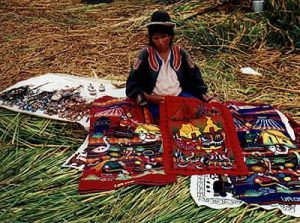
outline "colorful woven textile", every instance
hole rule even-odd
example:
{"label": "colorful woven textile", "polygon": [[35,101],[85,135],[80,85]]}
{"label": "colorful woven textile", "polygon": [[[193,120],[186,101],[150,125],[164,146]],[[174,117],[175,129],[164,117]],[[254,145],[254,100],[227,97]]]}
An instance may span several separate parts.
{"label": "colorful woven textile", "polygon": [[300,127],[297,123],[269,105],[253,105],[228,102],[228,107],[232,113],[240,142],[243,148],[243,152],[250,175],[242,177],[231,177],[234,187],[234,195],[240,199],[248,203],[271,204],[269,203],[300,204]]}
{"label": "colorful woven textile", "polygon": [[176,182],[176,176],[172,175],[166,175],[163,170],[161,133],[159,128],[151,123],[150,113],[146,109],[139,107],[136,103],[129,99],[120,99],[107,96],[95,100],[90,113],[90,128],[89,143],[86,155],[85,163],[86,163],[79,185],[79,189],[80,193],[84,193],[110,190],[133,184],[162,185]]}
{"label": "colorful woven textile", "polygon": [[185,98],[168,96],[160,107],[160,124],[163,135],[164,153],[163,157],[164,161],[164,169],[166,173],[173,174],[189,175],[198,174],[218,174],[241,175],[247,174],[247,169],[243,159],[242,153],[235,130],[231,114],[225,106],[219,103],[210,103],[208,104],[193,98]]}

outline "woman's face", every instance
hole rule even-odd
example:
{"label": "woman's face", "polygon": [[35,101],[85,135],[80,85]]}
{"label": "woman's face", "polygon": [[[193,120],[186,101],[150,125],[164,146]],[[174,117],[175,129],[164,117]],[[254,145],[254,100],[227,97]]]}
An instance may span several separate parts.
{"label": "woman's face", "polygon": [[170,49],[170,45],[172,38],[172,36],[170,36],[167,34],[155,33],[151,38],[152,43],[154,48],[159,52],[166,52]]}

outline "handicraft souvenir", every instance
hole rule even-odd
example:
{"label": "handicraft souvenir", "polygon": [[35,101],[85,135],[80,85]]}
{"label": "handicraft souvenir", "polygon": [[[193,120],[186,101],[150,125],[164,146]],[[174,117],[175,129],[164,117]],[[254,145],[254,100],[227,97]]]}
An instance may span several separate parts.
{"label": "handicraft souvenir", "polygon": [[243,152],[250,175],[239,177],[232,177],[231,179],[234,186],[234,193],[236,197],[248,203],[269,204],[273,203],[292,204],[300,204],[300,125],[269,105],[250,105],[238,103],[230,103],[229,101],[228,106],[233,116],[240,143],[243,148]]}
{"label": "handicraft souvenir", "polygon": [[184,98],[167,96],[164,103],[160,107],[160,123],[163,135],[164,155],[164,169],[166,173],[173,174],[191,175],[196,174],[218,174],[241,175],[247,174],[247,170],[243,158],[242,153],[236,133],[231,115],[226,107],[219,103],[214,102],[208,104],[193,98]]}
{"label": "handicraft souvenir", "polygon": [[116,98],[105,96],[94,101],[90,114],[90,126],[89,143],[86,152],[85,163],[86,163],[79,185],[79,192],[84,193],[116,189],[125,186],[135,184],[158,185],[163,185],[176,182],[176,176],[170,175],[166,175],[163,170],[162,149],[162,144],[160,128],[152,124],[150,113],[147,109],[141,107],[131,99],[121,98]]}
{"label": "handicraft souvenir", "polygon": [[[191,177],[190,191],[193,198],[198,205],[204,205],[214,209],[227,208],[232,208],[240,206],[246,203],[257,204],[264,209],[269,210],[276,208],[281,210],[282,214],[300,217],[300,206],[297,201],[298,197],[297,184],[298,180],[291,181],[292,178],[297,179],[297,162],[292,169],[291,161],[293,156],[298,153],[291,142],[295,145],[299,144],[299,126],[296,122],[279,111],[268,105],[239,103],[237,102],[226,102],[234,118],[234,122],[239,136],[240,143],[244,150],[245,159],[250,172],[250,176],[236,177],[225,175],[218,175],[214,174],[206,175],[195,175]],[[265,135],[266,131],[273,135]],[[281,193],[285,187],[285,193]],[[283,133],[285,136],[281,138]],[[292,149],[293,153],[289,153]],[[278,173],[279,168],[281,173]],[[280,131],[282,134],[276,132]]]}

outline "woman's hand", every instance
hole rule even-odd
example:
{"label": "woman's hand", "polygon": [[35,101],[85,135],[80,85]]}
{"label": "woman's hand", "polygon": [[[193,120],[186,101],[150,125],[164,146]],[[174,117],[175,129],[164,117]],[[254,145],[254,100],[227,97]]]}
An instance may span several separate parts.
{"label": "woman's hand", "polygon": [[217,99],[213,97],[206,94],[204,95],[203,96],[203,101],[208,103],[213,102],[219,102],[216,100]]}
{"label": "woman's hand", "polygon": [[215,98],[213,98],[209,100],[209,103],[214,102],[220,102]]}
{"label": "woman's hand", "polygon": [[154,93],[150,95],[146,93],[144,93],[145,99],[149,102],[155,104],[165,103],[164,102],[164,96],[159,95],[155,94]]}

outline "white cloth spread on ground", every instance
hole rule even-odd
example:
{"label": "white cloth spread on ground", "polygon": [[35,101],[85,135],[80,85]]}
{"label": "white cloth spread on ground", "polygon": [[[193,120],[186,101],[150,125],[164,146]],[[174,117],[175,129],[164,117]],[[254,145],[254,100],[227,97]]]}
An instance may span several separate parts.
{"label": "white cloth spread on ground", "polygon": [[[191,195],[197,204],[199,206],[204,205],[211,208],[215,209],[234,208],[242,206],[247,203],[235,198],[231,192],[227,192],[225,197],[219,196],[214,193],[214,183],[220,178],[216,175],[192,175],[190,181],[190,191]],[[267,210],[271,210],[277,208],[285,215],[288,215],[296,217],[300,217],[300,205],[289,205],[274,203],[276,204],[264,205],[255,205],[263,208]]]}
{"label": "white cloth spread on ground", "polygon": [[117,97],[125,97],[125,88],[116,88],[110,80],[81,77],[72,75],[57,73],[47,73],[47,74],[31,78],[20,82],[6,89],[0,93],[0,107],[15,111],[52,119],[74,122],[78,122],[87,129],[89,128],[88,113],[89,115],[89,107],[96,98],[106,95]]}

